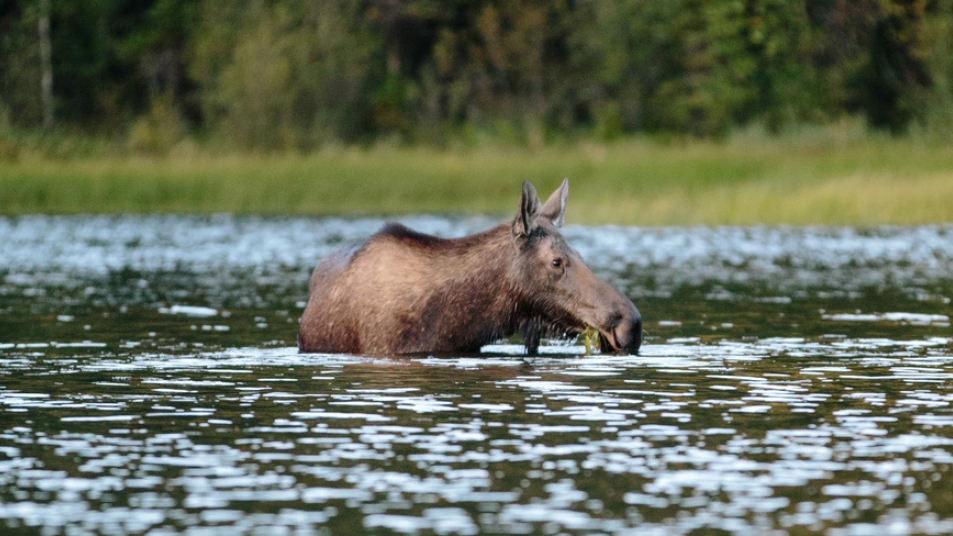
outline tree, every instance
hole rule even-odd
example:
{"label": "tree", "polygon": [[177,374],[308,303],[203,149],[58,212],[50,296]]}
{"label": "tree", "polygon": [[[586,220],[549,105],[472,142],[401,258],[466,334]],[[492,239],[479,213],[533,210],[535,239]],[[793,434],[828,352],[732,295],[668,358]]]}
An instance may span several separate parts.
{"label": "tree", "polygon": [[200,26],[192,46],[191,74],[198,84],[204,118],[209,126],[248,147],[263,149],[309,149],[332,140],[353,141],[362,135],[366,126],[370,99],[369,80],[379,64],[379,43],[374,39],[360,15],[360,6],[347,0],[316,2],[301,0],[277,1],[269,5],[259,2],[218,2],[213,0],[202,3]]}
{"label": "tree", "polygon": [[869,42],[869,61],[860,74],[861,98],[869,123],[874,127],[886,129],[895,134],[905,131],[910,122],[923,111],[925,91],[933,82],[923,61],[927,53],[921,48],[920,35],[926,0],[878,0],[876,19]]}
{"label": "tree", "polygon": [[52,53],[50,41],[50,0],[40,0],[38,22],[38,28],[41,71],[41,97],[43,112],[43,128],[48,131],[52,130],[54,122],[53,95],[53,80]]}

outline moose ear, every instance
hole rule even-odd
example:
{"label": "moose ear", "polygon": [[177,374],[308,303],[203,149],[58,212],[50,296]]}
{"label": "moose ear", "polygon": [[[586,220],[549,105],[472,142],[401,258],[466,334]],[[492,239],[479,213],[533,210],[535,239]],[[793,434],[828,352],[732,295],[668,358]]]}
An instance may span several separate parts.
{"label": "moose ear", "polygon": [[564,224],[566,203],[568,195],[568,179],[564,179],[561,185],[550,197],[542,207],[539,215],[549,220],[558,228]]}
{"label": "moose ear", "polygon": [[518,237],[524,237],[529,235],[535,227],[535,222],[540,213],[540,201],[536,191],[532,184],[528,181],[524,181],[520,200],[519,211],[513,223],[513,234]]}

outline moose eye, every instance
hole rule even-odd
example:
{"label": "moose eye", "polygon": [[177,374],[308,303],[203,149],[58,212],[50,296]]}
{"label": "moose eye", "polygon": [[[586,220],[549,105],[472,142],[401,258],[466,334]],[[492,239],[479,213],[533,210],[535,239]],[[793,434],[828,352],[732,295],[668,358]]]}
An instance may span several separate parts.
{"label": "moose eye", "polygon": [[552,262],[553,267],[556,268],[560,268],[563,266],[564,262],[562,258],[555,258]]}

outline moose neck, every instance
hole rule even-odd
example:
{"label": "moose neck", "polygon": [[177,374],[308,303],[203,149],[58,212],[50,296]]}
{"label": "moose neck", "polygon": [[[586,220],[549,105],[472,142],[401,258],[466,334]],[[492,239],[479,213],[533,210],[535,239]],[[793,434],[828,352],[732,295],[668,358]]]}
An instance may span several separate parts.
{"label": "moose neck", "polygon": [[450,268],[451,279],[436,289],[436,298],[453,308],[447,311],[445,320],[456,325],[457,333],[463,332],[472,346],[478,346],[511,335],[519,328],[522,307],[514,266],[518,250],[513,242],[509,225],[504,224],[482,233],[447,241],[433,252],[445,269]]}

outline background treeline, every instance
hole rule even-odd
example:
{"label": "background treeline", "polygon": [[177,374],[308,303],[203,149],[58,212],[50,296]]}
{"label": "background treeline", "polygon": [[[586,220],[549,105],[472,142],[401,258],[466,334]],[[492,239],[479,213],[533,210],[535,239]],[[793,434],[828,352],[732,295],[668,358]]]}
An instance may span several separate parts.
{"label": "background treeline", "polygon": [[710,137],[753,122],[777,133],[792,125],[829,122],[859,115],[873,128],[900,134],[912,127],[947,132],[953,127],[953,0],[124,0],[1,0],[0,5],[0,136],[39,136],[45,131],[87,134],[123,141],[130,150],[161,153],[187,141],[258,150],[312,150],[326,145],[387,139],[440,145],[452,140],[498,139],[537,146],[552,138],[578,136],[611,139],[633,133]]}

